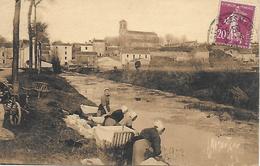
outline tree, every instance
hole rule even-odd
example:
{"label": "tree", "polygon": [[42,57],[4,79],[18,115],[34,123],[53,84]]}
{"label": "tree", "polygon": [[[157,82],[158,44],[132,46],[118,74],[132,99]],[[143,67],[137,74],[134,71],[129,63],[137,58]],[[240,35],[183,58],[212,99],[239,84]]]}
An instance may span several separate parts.
{"label": "tree", "polygon": [[31,71],[32,67],[33,53],[33,32],[31,19],[33,6],[34,4],[34,0],[30,0],[30,3],[28,13],[28,28],[29,44],[29,68]]}
{"label": "tree", "polygon": [[[34,45],[35,49],[35,69],[37,66],[37,36],[35,36],[37,32],[36,31],[35,26],[36,28],[36,7],[40,4],[42,0],[30,0],[30,3],[28,13],[28,28],[29,44],[29,68],[32,69],[33,52],[33,37],[35,37],[35,47]],[[34,13],[35,16],[34,21],[34,29],[33,31],[32,25],[32,21],[31,21],[33,6],[35,10]],[[35,33],[33,33],[34,30]]]}
{"label": "tree", "polygon": [[169,44],[167,45],[172,44],[176,44],[180,42],[180,40],[172,34],[166,34],[165,37],[166,44]]}
{"label": "tree", "polygon": [[19,30],[20,18],[21,0],[15,0],[15,10],[13,22],[13,54],[12,71],[12,80],[14,92],[16,94],[18,94],[19,89],[18,74],[18,70],[19,52]]}
{"label": "tree", "polygon": [[52,62],[53,72],[56,73],[60,73],[61,71],[60,61],[58,56],[54,55],[52,58]]}
{"label": "tree", "polygon": [[36,25],[37,34],[37,38],[38,42],[45,43],[49,43],[49,37],[47,32],[48,24],[43,22],[37,22]]}
{"label": "tree", "polygon": [[0,35],[0,43],[4,43],[8,42],[6,38]]}

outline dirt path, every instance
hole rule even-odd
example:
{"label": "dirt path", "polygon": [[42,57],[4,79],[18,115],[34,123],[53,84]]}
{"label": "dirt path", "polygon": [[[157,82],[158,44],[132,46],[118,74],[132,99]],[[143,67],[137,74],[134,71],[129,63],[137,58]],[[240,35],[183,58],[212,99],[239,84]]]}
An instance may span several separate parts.
{"label": "dirt path", "polygon": [[[154,119],[158,118],[164,121],[166,128],[166,133],[162,136],[163,156],[173,165],[189,166],[230,165],[258,165],[258,124],[254,123],[239,122],[229,121],[221,122],[218,117],[214,116],[209,113],[193,109],[185,109],[185,102],[195,102],[199,100],[181,96],[175,96],[174,94],[162,92],[157,90],[152,90],[127,84],[119,83],[91,76],[69,73],[61,75],[74,87],[83,95],[97,104],[100,102],[100,97],[105,87],[109,87],[112,93],[111,97],[112,109],[119,108],[122,104],[126,105],[132,110],[136,111],[139,115],[133,126],[139,131],[144,128],[151,126]],[[138,102],[136,98],[142,99]]]}

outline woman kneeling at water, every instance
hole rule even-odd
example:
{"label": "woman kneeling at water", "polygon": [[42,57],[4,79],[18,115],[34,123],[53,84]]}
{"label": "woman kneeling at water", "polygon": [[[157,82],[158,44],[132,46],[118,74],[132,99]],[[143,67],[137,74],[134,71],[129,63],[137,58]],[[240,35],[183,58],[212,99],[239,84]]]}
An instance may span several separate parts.
{"label": "woman kneeling at water", "polygon": [[140,165],[142,162],[151,157],[156,157],[160,155],[161,153],[161,141],[160,136],[165,130],[163,123],[159,120],[156,120],[154,123],[154,127],[150,128],[143,129],[140,134],[140,135],[134,138],[133,143],[132,163],[134,165]]}
{"label": "woman kneeling at water", "polygon": [[137,118],[137,114],[136,113],[132,111],[128,111],[128,108],[126,106],[122,106],[121,109],[119,109],[115,111],[109,115],[106,115],[105,118],[103,125],[105,126],[109,126],[124,125],[128,127],[132,128],[132,122]]}
{"label": "woman kneeling at water", "polygon": [[119,109],[115,111],[109,115],[106,115],[105,118],[103,125],[106,126],[121,126],[119,125],[130,127],[128,128],[132,128],[133,121],[137,118],[137,114],[133,111],[128,111],[128,108],[126,106],[122,106],[121,109]]}

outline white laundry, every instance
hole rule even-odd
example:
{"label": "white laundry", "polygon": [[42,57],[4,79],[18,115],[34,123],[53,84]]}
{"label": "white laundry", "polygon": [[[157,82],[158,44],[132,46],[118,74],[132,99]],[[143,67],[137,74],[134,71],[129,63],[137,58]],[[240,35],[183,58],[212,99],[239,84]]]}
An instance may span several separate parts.
{"label": "white laundry", "polygon": [[93,128],[94,130],[94,137],[96,140],[96,144],[101,147],[102,147],[107,144],[111,144],[113,140],[114,134],[117,132],[130,132],[135,133],[135,131],[125,126],[124,127],[120,126],[98,126]]}
{"label": "white laundry", "polygon": [[140,165],[147,165],[152,166],[150,165],[159,166],[167,166],[167,164],[161,161],[157,161],[157,160],[153,158],[150,158],[146,160],[141,163]]}
{"label": "white laundry", "polygon": [[86,120],[82,119],[77,115],[73,114],[74,115],[70,115],[65,118],[64,117],[65,124],[66,122],[67,127],[69,127],[77,131],[78,131],[78,133],[88,139],[89,138],[93,138],[93,129],[88,125]]}
{"label": "white laundry", "polygon": [[85,105],[80,105],[80,107],[83,113],[86,114],[93,114],[97,113],[98,109],[98,107],[89,106]]}
{"label": "white laundry", "polygon": [[89,159],[85,159],[81,160],[81,164],[84,165],[104,165],[104,163],[98,158],[91,158]]}

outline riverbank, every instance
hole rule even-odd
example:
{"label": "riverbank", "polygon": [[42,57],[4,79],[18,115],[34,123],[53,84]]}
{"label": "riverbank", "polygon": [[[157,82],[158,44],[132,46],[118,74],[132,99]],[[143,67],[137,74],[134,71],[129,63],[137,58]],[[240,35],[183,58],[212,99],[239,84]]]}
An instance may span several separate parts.
{"label": "riverbank", "polygon": [[[258,119],[259,89],[258,80],[259,78],[258,73],[250,72],[175,72],[153,71],[131,71],[115,70],[113,71],[107,71],[100,73],[95,73],[97,76],[114,81],[119,82],[127,83],[140,86],[147,88],[161,90],[167,92],[175,93],[177,95],[189,96],[197,98],[203,101],[212,101],[221,104],[229,105],[234,108],[230,110],[228,109],[213,109],[213,111],[228,112],[234,119],[243,120]],[[211,106],[207,105],[198,104],[194,104],[189,107],[198,108],[202,107],[202,110],[212,110]]]}
{"label": "riverbank", "polygon": [[91,139],[86,139],[82,136],[72,129],[68,128],[63,120],[64,116],[62,109],[64,109],[70,113],[75,113],[80,114],[80,104],[95,105],[95,104],[80,94],[64,79],[52,73],[43,73],[39,75],[35,74],[31,76],[27,73],[22,73],[19,75],[21,87],[27,87],[32,85],[32,82],[39,81],[48,83],[50,92],[41,96],[41,98],[37,100],[37,94],[33,92],[30,95],[29,104],[31,108],[29,114],[23,114],[21,125],[17,127],[10,127],[7,122],[3,125],[15,134],[15,139],[7,141],[0,141],[0,164],[43,164],[72,165],[80,164],[80,160],[90,157],[96,157],[97,153],[95,141]]}

